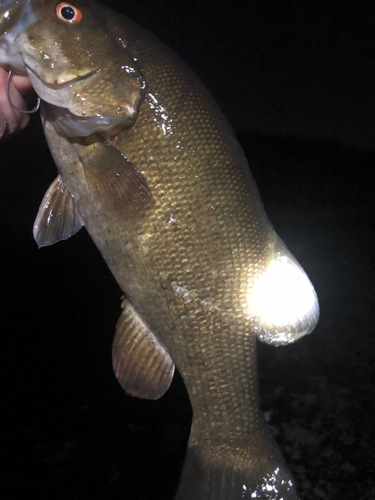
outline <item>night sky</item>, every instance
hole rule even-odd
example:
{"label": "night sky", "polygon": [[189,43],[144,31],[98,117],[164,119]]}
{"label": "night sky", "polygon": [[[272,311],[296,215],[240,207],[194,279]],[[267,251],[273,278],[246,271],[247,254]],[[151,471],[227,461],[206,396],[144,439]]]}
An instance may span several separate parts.
{"label": "night sky", "polygon": [[[171,0],[106,1],[155,34],[185,59],[215,96],[234,129],[245,152],[269,216],[276,229],[306,271],[318,292],[322,316],[315,332],[291,347],[276,349],[259,346],[260,387],[263,407],[300,487],[301,500],[375,500],[374,424],[375,420],[374,270],[373,265],[375,87],[374,8],[370,1],[289,2],[197,0],[178,3]],[[0,492],[6,500],[25,500],[37,495],[39,499],[86,499],[173,500],[188,438],[191,414],[183,383],[177,374],[169,392],[156,403],[126,397],[115,380],[111,365],[111,344],[120,308],[121,292],[84,229],[67,241],[39,251],[32,237],[32,227],[41,199],[56,174],[37,115],[25,131],[0,143],[0,285],[3,341],[0,362],[3,425],[0,440],[4,466],[0,473]]]}

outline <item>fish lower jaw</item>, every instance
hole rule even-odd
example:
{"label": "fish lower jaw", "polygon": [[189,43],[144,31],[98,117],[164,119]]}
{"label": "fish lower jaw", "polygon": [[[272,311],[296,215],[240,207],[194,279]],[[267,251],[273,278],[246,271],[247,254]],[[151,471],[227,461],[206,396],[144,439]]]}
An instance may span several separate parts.
{"label": "fish lower jaw", "polygon": [[15,73],[25,75],[27,74],[26,67],[22,57],[19,51],[15,47],[13,42],[15,38],[9,34],[1,37],[0,42],[0,66],[7,70],[7,71],[11,70]]}

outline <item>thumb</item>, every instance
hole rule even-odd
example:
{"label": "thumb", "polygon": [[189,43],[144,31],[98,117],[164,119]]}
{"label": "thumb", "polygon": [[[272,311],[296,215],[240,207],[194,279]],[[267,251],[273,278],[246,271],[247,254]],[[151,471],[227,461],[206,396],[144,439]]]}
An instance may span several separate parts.
{"label": "thumb", "polygon": [[[29,116],[18,111],[10,105],[6,92],[6,84],[8,75],[7,71],[0,67],[0,138],[4,136],[9,135],[26,127],[29,121]],[[9,92],[12,103],[17,107],[21,109],[26,109],[26,107],[22,94],[24,94],[32,88],[27,77],[16,75],[11,77],[9,84]]]}

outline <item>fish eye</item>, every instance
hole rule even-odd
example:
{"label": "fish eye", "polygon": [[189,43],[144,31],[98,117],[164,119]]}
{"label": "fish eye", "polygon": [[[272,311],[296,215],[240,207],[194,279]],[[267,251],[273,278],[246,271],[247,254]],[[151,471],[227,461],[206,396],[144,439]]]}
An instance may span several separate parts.
{"label": "fish eye", "polygon": [[66,22],[73,23],[78,23],[81,21],[82,17],[82,13],[78,8],[71,4],[66,2],[61,2],[57,5],[56,9],[56,13],[58,18]]}

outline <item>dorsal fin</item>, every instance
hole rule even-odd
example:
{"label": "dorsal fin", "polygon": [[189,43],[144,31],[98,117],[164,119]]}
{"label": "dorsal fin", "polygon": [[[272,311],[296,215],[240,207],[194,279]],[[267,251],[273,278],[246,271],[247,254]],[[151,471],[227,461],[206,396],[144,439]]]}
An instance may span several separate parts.
{"label": "dorsal fin", "polygon": [[116,327],[116,332],[113,344],[112,354],[114,371],[121,386],[128,394],[145,399],[158,399],[164,394],[171,384],[174,372],[174,365],[170,355],[136,312],[130,303],[124,299],[122,312]]}
{"label": "dorsal fin", "polygon": [[59,175],[51,184],[44,196],[34,223],[33,232],[33,236],[39,247],[51,245],[61,240],[65,240],[79,231],[84,224],[80,214],[69,191]]}

